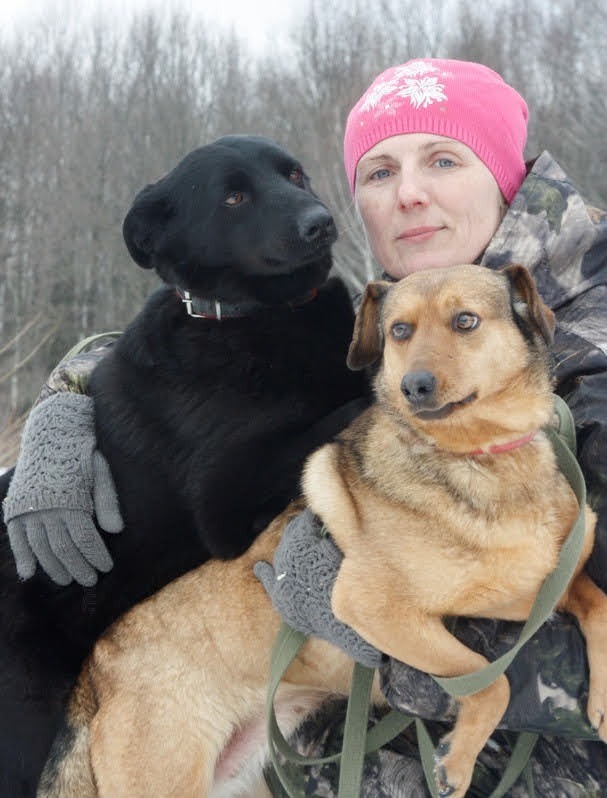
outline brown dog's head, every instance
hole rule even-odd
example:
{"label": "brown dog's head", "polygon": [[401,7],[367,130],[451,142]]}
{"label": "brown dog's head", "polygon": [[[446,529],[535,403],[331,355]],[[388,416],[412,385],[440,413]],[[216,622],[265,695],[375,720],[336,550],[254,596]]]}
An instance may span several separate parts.
{"label": "brown dog's head", "polygon": [[376,282],[368,284],[357,318],[348,357],[349,368],[360,369],[383,358],[376,380],[377,398],[381,405],[399,414],[411,426],[443,448],[456,452],[467,452],[512,440],[546,424],[551,414],[551,384],[547,360],[547,346],[551,343],[554,331],[554,314],[539,298],[533,279],[524,267],[510,264],[498,273],[473,264],[414,273],[397,283]]}

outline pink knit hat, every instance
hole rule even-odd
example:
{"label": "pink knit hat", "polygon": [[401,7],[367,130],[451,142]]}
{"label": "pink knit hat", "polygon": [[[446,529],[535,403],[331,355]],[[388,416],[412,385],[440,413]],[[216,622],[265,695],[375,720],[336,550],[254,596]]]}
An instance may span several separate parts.
{"label": "pink knit hat", "polygon": [[466,144],[483,162],[492,173],[507,202],[511,202],[526,175],[523,152],[526,141],[528,110],[524,99],[495,72],[481,64],[455,60],[433,59],[418,59],[388,69],[379,75],[350,112],[346,126],[344,144],[344,162],[351,190],[354,195],[356,167],[361,157],[377,143],[392,136],[409,133],[431,133],[451,138]]}

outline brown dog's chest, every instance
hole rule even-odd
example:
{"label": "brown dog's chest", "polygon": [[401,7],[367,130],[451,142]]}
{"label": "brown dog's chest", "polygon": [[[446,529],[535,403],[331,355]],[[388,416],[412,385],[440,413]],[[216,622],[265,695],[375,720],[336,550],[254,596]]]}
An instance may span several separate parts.
{"label": "brown dog's chest", "polygon": [[437,512],[421,517],[414,513],[399,513],[394,518],[391,507],[381,508],[377,505],[373,508],[374,516],[362,515],[361,538],[346,544],[346,556],[364,557],[370,568],[378,566],[378,574],[394,571],[398,573],[399,591],[410,595],[417,605],[434,615],[461,615],[517,619],[526,617],[528,610],[515,611],[512,606],[513,597],[533,599],[546,575],[555,568],[559,547],[557,537],[547,523],[536,523],[537,514],[524,513],[524,518],[495,521],[488,525],[483,523],[484,544],[480,544],[481,532],[478,521],[463,513],[458,516]]}
{"label": "brown dog's chest", "polygon": [[[540,439],[517,457],[500,455],[483,463],[465,458],[437,461],[414,453],[387,469],[364,457],[365,478],[361,480],[360,468],[341,471],[349,484],[359,523],[345,535],[341,523],[335,530],[336,541],[347,557],[359,559],[378,574],[378,589],[389,574],[394,576],[394,586],[421,608],[434,615],[460,615],[525,619],[544,578],[555,568],[560,548],[577,515],[577,503],[564,477],[555,468],[549,442]],[[382,473],[381,484],[372,477],[375,473]],[[384,465],[390,447],[381,453]]]}

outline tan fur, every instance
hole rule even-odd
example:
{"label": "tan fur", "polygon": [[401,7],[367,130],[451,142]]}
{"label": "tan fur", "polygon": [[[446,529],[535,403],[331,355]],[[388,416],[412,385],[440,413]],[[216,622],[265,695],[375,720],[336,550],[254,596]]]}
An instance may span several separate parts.
{"label": "tan fur", "polygon": [[[553,315],[540,301],[526,271],[514,266],[501,275],[468,266],[415,275],[391,287],[380,282],[369,285],[356,324],[348,362],[357,369],[382,357],[376,383],[378,401],[335,442],[318,450],[308,461],[303,482],[308,504],[322,517],[345,555],[332,597],[335,614],[384,651],[422,670],[446,677],[470,672],[487,663],[445,631],[442,618],[454,614],[524,619],[544,577],[554,568],[560,547],[577,513],[575,497],[556,465],[550,444],[540,432],[532,442],[505,454],[468,456],[473,450],[507,442],[547,423],[552,411],[544,341],[553,333]],[[257,560],[271,560],[285,522],[299,510],[296,504],[279,517],[238,561],[206,563],[129,612],[99,642],[85,666],[71,700],[68,718],[70,733],[59,739],[37,793],[43,798],[119,798],[262,795],[261,768],[267,758],[264,715],[270,651],[280,622],[252,569]],[[276,702],[279,721],[286,734],[330,692],[347,692],[353,663],[330,645],[312,639],[306,645],[282,682]],[[466,793],[476,756],[501,718],[510,693],[503,676],[486,690],[461,700],[457,722],[436,770],[442,787],[450,785],[456,798]],[[587,639],[591,671],[589,715],[606,739],[607,667],[607,598],[580,572],[560,605],[577,614]],[[437,379],[436,406],[468,400],[444,418],[423,420],[412,412],[401,391],[401,378],[411,370],[431,370]],[[454,313],[475,312],[482,318],[477,331],[464,333],[453,330]],[[407,342],[394,340],[389,330],[397,321],[412,323],[415,333]],[[580,568],[591,550],[595,515],[588,509],[586,545]],[[526,338],[512,318],[513,305],[528,329]]]}
{"label": "tan fur", "polygon": [[[414,275],[395,285],[375,284],[367,291],[357,322],[349,361],[360,367],[383,355],[377,381],[378,403],[356,420],[337,442],[324,447],[310,457],[304,475],[304,491],[310,508],[321,516],[345,557],[331,598],[335,615],[384,652],[421,670],[445,677],[470,673],[488,663],[458,641],[443,626],[444,616],[456,615],[525,620],[544,578],[554,569],[560,548],[578,513],[576,499],[564,476],[558,471],[550,442],[541,431],[531,442],[508,452],[470,456],[465,454],[519,438],[550,421],[551,399],[542,339],[552,337],[553,315],[542,303],[523,267],[511,267],[501,276],[476,266]],[[476,757],[504,713],[510,694],[505,675],[484,691],[460,700],[457,723],[442,749],[447,752],[437,762],[438,786],[456,798],[466,794]],[[578,573],[559,606],[576,614],[586,637],[591,667],[589,718],[607,741],[607,598],[581,570],[594,541],[595,514],[586,507],[586,539]],[[473,396],[443,418],[423,419],[402,395],[400,382],[407,373],[429,371],[437,378],[434,411]],[[456,332],[452,325],[455,313],[474,312],[482,321],[475,332]],[[406,341],[393,339],[392,325],[406,322],[414,332]],[[522,315],[531,343],[512,322],[512,303]]]}
{"label": "tan fur", "polygon": [[[244,555],[235,561],[211,561],[182,577],[126,614],[97,644],[81,675],[70,702],[69,722],[77,737],[58,753],[58,767],[48,762],[37,795],[76,798],[99,795],[105,798],[164,798],[267,794],[262,782],[262,768],[267,760],[264,708],[267,690],[270,654],[280,621],[252,568],[258,560],[271,561],[283,527],[303,506],[298,502],[277,518]],[[285,735],[290,732],[331,693],[348,694],[353,663],[341,651],[319,640],[309,640],[287,672],[276,698],[277,717]],[[376,687],[375,698],[382,700]]]}

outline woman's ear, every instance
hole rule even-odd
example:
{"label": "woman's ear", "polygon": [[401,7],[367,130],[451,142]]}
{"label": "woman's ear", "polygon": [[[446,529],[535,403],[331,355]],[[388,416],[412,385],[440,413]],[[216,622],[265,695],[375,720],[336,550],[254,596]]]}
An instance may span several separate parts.
{"label": "woman's ear", "polygon": [[353,370],[360,370],[373,363],[381,356],[383,350],[384,338],[380,322],[380,310],[383,297],[390,287],[391,283],[383,281],[376,281],[368,284],[365,290],[361,304],[356,317],[352,341],[350,345],[347,360],[348,367]]}

